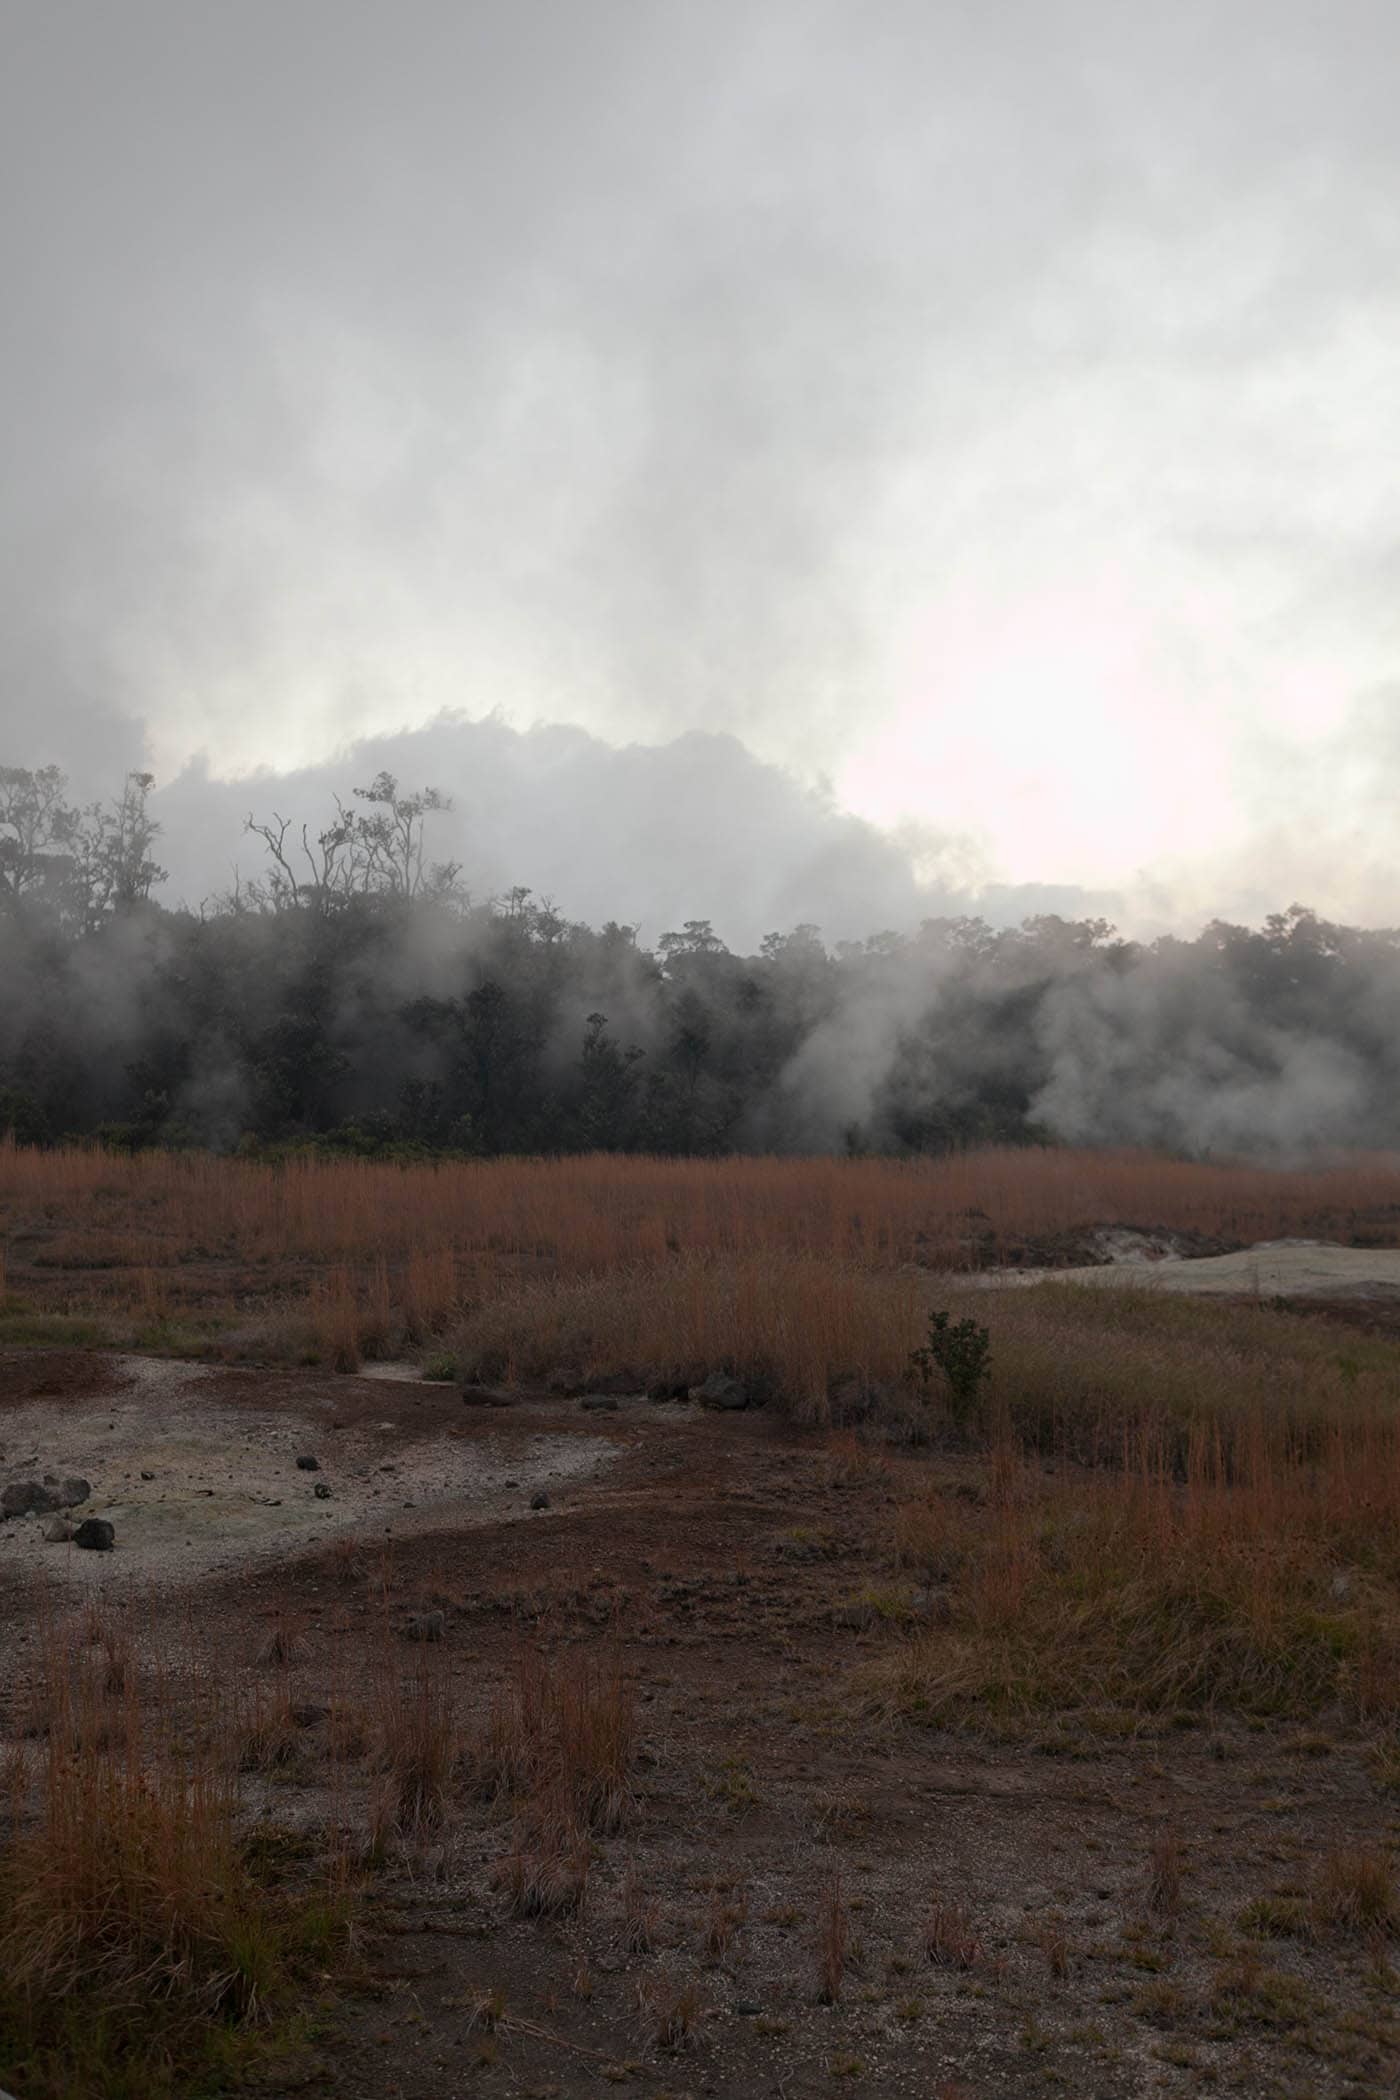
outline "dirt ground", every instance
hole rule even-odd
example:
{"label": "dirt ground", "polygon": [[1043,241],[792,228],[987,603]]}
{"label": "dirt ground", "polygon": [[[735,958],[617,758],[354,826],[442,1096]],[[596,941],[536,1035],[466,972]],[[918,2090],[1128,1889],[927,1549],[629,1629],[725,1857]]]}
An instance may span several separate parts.
{"label": "dirt ground", "polygon": [[45,1542],[41,1520],[0,1522],[0,1586],[28,1574],[105,1591],[162,1588],[246,1566],[275,1562],[340,1536],[399,1538],[446,1522],[463,1530],[528,1504],[532,1492],[583,1476],[615,1455],[608,1440],[581,1434],[500,1438],[472,1434],[456,1389],[378,1375],[329,1381],[137,1356],[109,1358],[107,1379],[95,1383],[89,1358],[57,1357],[40,1385],[76,1384],[60,1396],[0,1367],[0,1479],[78,1475],[92,1483],[93,1495],[74,1515],[104,1517],[114,1525],[119,1547],[107,1554]]}
{"label": "dirt ground", "polygon": [[989,1288],[1021,1287],[1049,1279],[1097,1287],[1147,1289],[1220,1297],[1400,1299],[1400,1249],[1350,1247],[1327,1242],[1289,1239],[1262,1243],[1243,1249],[1200,1256],[1185,1256],[1169,1251],[1170,1239],[1117,1231],[1097,1235],[1099,1259],[1090,1266],[1004,1268],[983,1272],[964,1280]]}
{"label": "dirt ground", "polygon": [[[873,1459],[760,1412],[717,1414],[623,1397],[613,1412],[533,1393],[502,1409],[465,1406],[455,1390],[303,1372],[229,1371],[31,1350],[0,1357],[0,1436],[7,1479],[20,1459],[85,1473],[118,1535],[110,1556],[24,1542],[33,1519],[0,1526],[0,1637],[11,1663],[2,1714],[11,1733],[23,1729],[39,1610],[70,1609],[74,1580],[99,1581],[143,1650],[190,1639],[253,1676],[272,1627],[296,1627],[295,1659],[261,1680],[290,1693],[300,1732],[294,1754],[251,1780],[261,1830],[294,1863],[316,1827],[363,1816],[368,1776],[329,1757],[327,1717],[337,1699],[374,1677],[442,1672],[470,1729],[529,1643],[622,1668],[643,1724],[629,1815],[619,1833],[597,1838],[581,1914],[554,1920],[509,1917],[492,1875],[511,1838],[501,1809],[463,1789],[445,1832],[393,1856],[371,1882],[349,1992],[327,2000],[304,2047],[277,2059],[261,2090],[351,2100],[559,2100],[620,2090],[647,2095],[995,2097],[1229,2093],[1360,2100],[1397,2090],[1396,1981],[1385,1946],[1256,1927],[1286,1919],[1325,1850],[1400,1838],[1371,1744],[1336,1725],[1301,1733],[1185,1724],[1106,1743],[1053,1721],[1021,1743],[989,1743],[876,1720],[857,1696],[858,1668],[923,1623],[887,1614],[889,1514],[901,1491],[936,1474],[948,1494],[971,1491],[956,1458],[896,1452]],[[819,1921],[834,1900],[849,1923],[849,1949],[838,2003],[816,2003]],[[934,1903],[965,1912],[965,1968],[930,1961],[923,1926]],[[1153,1900],[1149,1861],[1163,1835],[1181,1846],[1180,1900]],[[424,1648],[404,1638],[409,1613],[442,1611],[443,1642]],[[651,1947],[628,1944],[641,1893]]]}

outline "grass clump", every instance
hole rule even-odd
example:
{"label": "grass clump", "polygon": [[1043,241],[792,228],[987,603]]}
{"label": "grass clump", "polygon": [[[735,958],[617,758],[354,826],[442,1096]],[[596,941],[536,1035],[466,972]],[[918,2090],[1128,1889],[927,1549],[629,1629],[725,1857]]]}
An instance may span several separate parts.
{"label": "grass clump", "polygon": [[[1158,1436],[1148,1428],[1125,1438],[1121,1468],[1040,1471],[1009,1448],[993,1456],[989,1489],[975,1499],[934,1487],[896,1513],[894,1556],[904,1569],[942,1586],[939,1628],[898,1646],[866,1668],[863,1687],[876,1705],[935,1723],[1017,1730],[1053,1712],[1173,1720],[1224,1709],[1261,1717],[1302,1720],[1336,1706],[1370,1722],[1391,1723],[1400,1712],[1400,1603],[1388,1572],[1399,1479],[1394,1429],[1333,1449],[1331,1465],[1313,1465],[1263,1433],[1225,1458],[1217,1440],[1203,1436],[1188,1446],[1185,1480],[1178,1480]],[[1381,1563],[1375,1580],[1335,1594],[1336,1559],[1368,1555]]]}
{"label": "grass clump", "polygon": [[37,1769],[14,1776],[0,1839],[0,2080],[34,2100],[118,2100],[183,2095],[264,2045],[268,2024],[312,1964],[322,1964],[345,1929],[344,1902],[329,1887],[270,1887],[240,1833],[236,1746],[214,1730],[215,1746],[176,1755],[165,1740],[147,1741],[130,1673],[116,1693],[90,1671],[73,1683],[65,1657],[50,1667],[47,1742]]}
{"label": "grass clump", "polygon": [[1394,1932],[1400,1924],[1400,1910],[1397,1906],[1394,1869],[1391,1860],[1377,1848],[1360,1846],[1332,1852],[1321,1862],[1313,1895],[1313,1912],[1319,1928],[1364,1937]]}
{"label": "grass clump", "polygon": [[583,1829],[615,1833],[626,1821],[631,1805],[630,1770],[636,1746],[636,1706],[617,1661],[601,1667],[587,1657],[566,1655],[555,1661],[532,1649],[521,1649],[512,1674],[493,1700],[478,1757],[478,1781],[485,1794],[515,1801],[563,1801]]}

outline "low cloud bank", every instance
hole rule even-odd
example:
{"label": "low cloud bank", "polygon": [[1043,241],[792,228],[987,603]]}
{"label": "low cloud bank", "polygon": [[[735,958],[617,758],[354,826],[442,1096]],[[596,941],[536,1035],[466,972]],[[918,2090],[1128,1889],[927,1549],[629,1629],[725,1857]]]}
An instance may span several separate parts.
{"label": "low cloud bank", "polygon": [[615,746],[578,728],[553,723],[521,732],[498,720],[444,716],[423,728],[362,740],[337,760],[294,771],[222,781],[197,761],[151,797],[169,878],[164,894],[194,905],[263,869],[262,844],[243,832],[245,818],[277,812],[316,833],[342,799],[386,769],[407,786],[431,785],[451,799],[452,809],[433,818],[429,843],[434,856],[459,862],[467,889],[479,900],[523,884],[568,916],[597,924],[614,917],[636,925],[646,940],[701,914],[734,949],[754,949],[768,932],[806,920],[820,924],[831,940],[859,939],[884,927],[911,932],[925,916],[976,911],[998,924],[1013,924],[1030,912],[1112,911],[1115,900],[1068,885],[1004,885],[987,880],[967,839],[933,833],[890,835],[754,756],[733,736],[692,732],[665,743]]}

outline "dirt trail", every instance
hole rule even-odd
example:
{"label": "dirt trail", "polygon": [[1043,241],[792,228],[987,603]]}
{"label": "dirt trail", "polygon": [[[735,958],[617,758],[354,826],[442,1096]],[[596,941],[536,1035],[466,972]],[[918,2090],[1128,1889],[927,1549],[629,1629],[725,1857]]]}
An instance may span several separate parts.
{"label": "dirt trail", "polygon": [[[464,1423],[452,1388],[303,1379],[293,1387],[278,1374],[127,1356],[110,1360],[108,1379],[84,1391],[13,1399],[0,1410],[0,1480],[80,1474],[94,1491],[77,1515],[106,1517],[116,1527],[116,1551],[95,1553],[44,1541],[42,1517],[0,1521],[0,1588],[39,1573],[74,1584],[163,1587],[290,1556],[348,1531],[401,1536],[450,1522],[466,1528],[527,1509],[534,1490],[593,1475],[610,1461],[617,1447],[606,1437],[573,1433],[533,1434],[517,1415],[497,1430]],[[298,1469],[298,1456],[316,1457],[317,1470]]]}

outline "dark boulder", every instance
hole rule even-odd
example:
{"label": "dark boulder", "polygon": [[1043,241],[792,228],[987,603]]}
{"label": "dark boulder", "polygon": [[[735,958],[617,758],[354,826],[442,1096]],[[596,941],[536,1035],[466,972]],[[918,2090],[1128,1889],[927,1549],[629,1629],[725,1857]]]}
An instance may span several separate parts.
{"label": "dark boulder", "polygon": [[750,1404],[749,1388],[739,1379],[720,1372],[713,1372],[699,1385],[691,1388],[689,1397],[707,1407],[723,1410],[745,1410]]}
{"label": "dark boulder", "polygon": [[25,1480],[11,1483],[0,1492],[0,1515],[6,1518],[31,1514],[47,1514],[61,1508],[60,1491],[56,1488],[50,1488],[35,1480]]}

